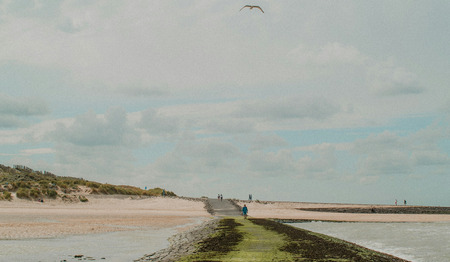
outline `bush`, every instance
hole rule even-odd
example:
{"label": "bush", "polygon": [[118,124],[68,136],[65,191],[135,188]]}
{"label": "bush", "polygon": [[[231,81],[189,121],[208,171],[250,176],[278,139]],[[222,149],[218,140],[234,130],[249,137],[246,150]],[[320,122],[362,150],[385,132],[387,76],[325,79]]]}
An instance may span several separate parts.
{"label": "bush", "polygon": [[86,186],[91,188],[92,189],[96,189],[100,187],[100,183],[92,182],[86,182],[85,184]]}
{"label": "bush", "polygon": [[41,196],[41,191],[40,193],[39,189],[35,188],[32,188],[29,192],[29,196],[32,198],[37,198]]}
{"label": "bush", "polygon": [[0,200],[12,200],[12,196],[10,192],[6,191],[5,190],[1,196],[0,194]]}
{"label": "bush", "polygon": [[47,192],[47,196],[51,198],[56,198],[58,194],[57,193],[56,191],[52,189],[48,189]]}
{"label": "bush", "polygon": [[108,194],[117,194],[117,190],[115,186],[108,184],[102,184],[98,189],[99,193]]}
{"label": "bush", "polygon": [[84,196],[79,196],[79,200],[82,202],[88,202],[88,199]]}
{"label": "bush", "polygon": [[16,196],[19,198],[29,198],[29,190],[25,188],[19,188],[16,193]]}

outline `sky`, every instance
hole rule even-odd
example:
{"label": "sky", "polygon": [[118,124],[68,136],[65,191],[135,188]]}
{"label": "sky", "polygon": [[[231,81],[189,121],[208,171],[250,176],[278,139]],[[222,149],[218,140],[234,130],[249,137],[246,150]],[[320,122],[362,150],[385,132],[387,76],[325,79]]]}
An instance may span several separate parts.
{"label": "sky", "polygon": [[[36,170],[45,170],[61,176],[71,176],[104,183],[132,185],[144,188],[162,187],[183,196],[201,196],[246,199],[253,193],[253,199],[268,200],[345,203],[391,204],[396,200],[414,205],[450,205],[450,33],[450,1],[315,1],[167,0],[135,1],[99,0],[0,0],[0,163],[7,166],[24,165]],[[246,8],[240,11],[245,4],[258,5],[265,11]]]}

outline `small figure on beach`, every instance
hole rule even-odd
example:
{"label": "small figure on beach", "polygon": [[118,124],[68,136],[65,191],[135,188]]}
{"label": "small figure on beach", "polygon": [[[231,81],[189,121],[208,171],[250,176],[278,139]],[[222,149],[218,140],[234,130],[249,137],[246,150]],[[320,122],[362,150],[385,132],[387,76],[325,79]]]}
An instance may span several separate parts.
{"label": "small figure on beach", "polygon": [[223,198],[223,195],[221,193],[220,195],[220,199],[222,202]]}
{"label": "small figure on beach", "polygon": [[405,199],[404,201],[404,205],[406,206],[407,205],[407,201]]}
{"label": "small figure on beach", "polygon": [[245,220],[247,217],[248,209],[246,205],[244,203],[244,208],[243,206],[242,211],[244,218]]}
{"label": "small figure on beach", "polygon": [[166,194],[165,189],[163,189],[162,194],[163,198]]}
{"label": "small figure on beach", "polygon": [[395,199],[395,204],[397,207],[397,199]]}
{"label": "small figure on beach", "polygon": [[252,194],[249,194],[249,201],[252,201]]}

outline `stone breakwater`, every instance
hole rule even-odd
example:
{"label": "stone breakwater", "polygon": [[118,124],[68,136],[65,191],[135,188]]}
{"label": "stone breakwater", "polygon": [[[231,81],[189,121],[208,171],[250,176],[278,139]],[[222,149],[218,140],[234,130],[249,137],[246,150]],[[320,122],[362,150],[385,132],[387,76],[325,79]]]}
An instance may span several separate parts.
{"label": "stone breakwater", "polygon": [[196,248],[195,244],[205,239],[210,235],[214,233],[217,227],[220,220],[216,218],[205,222],[189,230],[175,235],[169,238],[170,245],[168,248],[160,250],[151,254],[146,255],[139,259],[133,261],[137,262],[152,261],[167,262],[171,262],[176,261],[182,257],[193,253]]}

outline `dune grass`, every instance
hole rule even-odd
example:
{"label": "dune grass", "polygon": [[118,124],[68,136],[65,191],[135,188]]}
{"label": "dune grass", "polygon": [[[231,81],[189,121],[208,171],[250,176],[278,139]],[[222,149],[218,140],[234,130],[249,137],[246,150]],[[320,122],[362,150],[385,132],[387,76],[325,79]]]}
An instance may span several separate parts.
{"label": "dune grass", "polygon": [[[59,197],[63,199],[71,195],[77,195],[84,189],[89,188],[91,194],[103,194],[110,195],[114,194],[127,195],[150,196],[162,196],[164,188],[156,188],[145,190],[134,186],[105,184],[86,180],[81,178],[58,176],[49,172],[36,171],[30,168],[23,166],[8,167],[0,164],[0,200],[12,200],[11,192],[15,192],[17,198],[28,199],[33,200],[45,198],[55,199]],[[165,190],[164,193],[165,196],[177,196],[173,192]]]}

